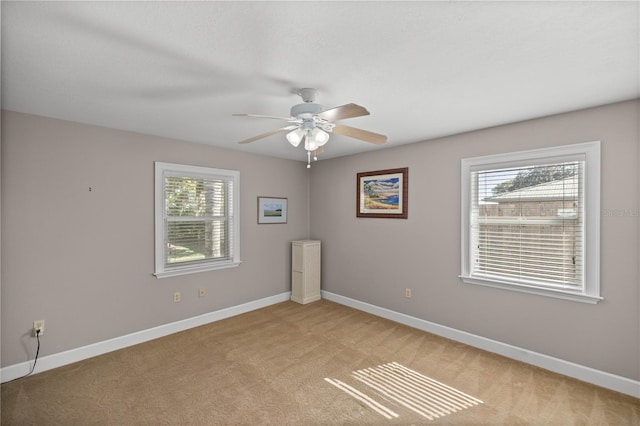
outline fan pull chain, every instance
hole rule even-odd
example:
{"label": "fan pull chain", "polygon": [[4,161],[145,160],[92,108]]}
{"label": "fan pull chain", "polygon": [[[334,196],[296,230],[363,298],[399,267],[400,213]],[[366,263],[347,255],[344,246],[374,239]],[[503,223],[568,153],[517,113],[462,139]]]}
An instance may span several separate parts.
{"label": "fan pull chain", "polygon": [[311,155],[310,151],[307,151],[308,161],[307,168],[308,168],[312,167],[310,165],[310,153]]}

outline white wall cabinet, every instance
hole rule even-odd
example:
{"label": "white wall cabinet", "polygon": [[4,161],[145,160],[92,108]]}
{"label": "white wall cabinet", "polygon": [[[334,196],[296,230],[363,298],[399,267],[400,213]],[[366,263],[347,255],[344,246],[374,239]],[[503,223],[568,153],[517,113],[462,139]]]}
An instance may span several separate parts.
{"label": "white wall cabinet", "polygon": [[321,245],[319,240],[302,240],[292,242],[292,285],[291,300],[304,304],[321,299],[320,286]]}

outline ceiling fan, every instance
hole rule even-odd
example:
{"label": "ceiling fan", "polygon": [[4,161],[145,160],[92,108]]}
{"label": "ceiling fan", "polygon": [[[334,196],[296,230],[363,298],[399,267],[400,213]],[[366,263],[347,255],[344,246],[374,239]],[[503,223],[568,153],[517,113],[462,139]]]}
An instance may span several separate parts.
{"label": "ceiling fan", "polygon": [[334,133],[350,137],[374,144],[384,144],[387,140],[387,136],[364,130],[336,123],[333,121],[369,115],[368,109],[353,103],[347,104],[333,108],[327,109],[315,102],[318,92],[312,88],[303,88],[295,93],[302,97],[303,103],[295,105],[290,110],[290,117],[284,117],[249,114],[233,114],[233,116],[239,116],[282,120],[292,124],[240,141],[239,144],[246,144],[275,134],[287,132],[286,138],[290,144],[296,147],[304,140],[304,147],[307,152],[307,168],[310,168],[311,154],[317,161],[317,155],[324,151],[324,146],[329,139],[329,133]]}

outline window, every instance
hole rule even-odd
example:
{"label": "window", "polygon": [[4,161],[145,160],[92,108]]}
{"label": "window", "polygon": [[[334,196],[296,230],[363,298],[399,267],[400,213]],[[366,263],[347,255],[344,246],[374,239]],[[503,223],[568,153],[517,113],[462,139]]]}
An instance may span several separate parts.
{"label": "window", "polygon": [[156,247],[155,264],[155,274],[157,278],[238,266],[240,262],[239,229],[239,171],[234,171],[157,162],[155,162],[155,243]]}
{"label": "window", "polygon": [[462,160],[462,269],[460,278],[466,283],[476,284],[591,303],[601,300],[599,286],[600,142],[591,142],[522,152],[466,159]]}

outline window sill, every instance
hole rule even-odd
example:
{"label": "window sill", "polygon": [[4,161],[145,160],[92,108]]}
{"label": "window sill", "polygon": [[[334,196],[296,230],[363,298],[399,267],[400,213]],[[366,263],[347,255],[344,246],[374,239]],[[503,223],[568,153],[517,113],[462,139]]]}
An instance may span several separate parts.
{"label": "window sill", "polygon": [[465,284],[472,284],[502,289],[519,292],[556,298],[585,303],[595,304],[602,300],[602,297],[580,293],[549,288],[545,288],[507,282],[503,282],[483,278],[466,276],[460,275],[459,277]]}
{"label": "window sill", "polygon": [[233,262],[226,262],[222,263],[205,265],[201,265],[196,267],[185,267],[172,269],[167,271],[157,272],[153,274],[158,279],[177,276],[210,271],[222,269],[231,268],[239,266],[243,262],[239,261],[235,261]]}

